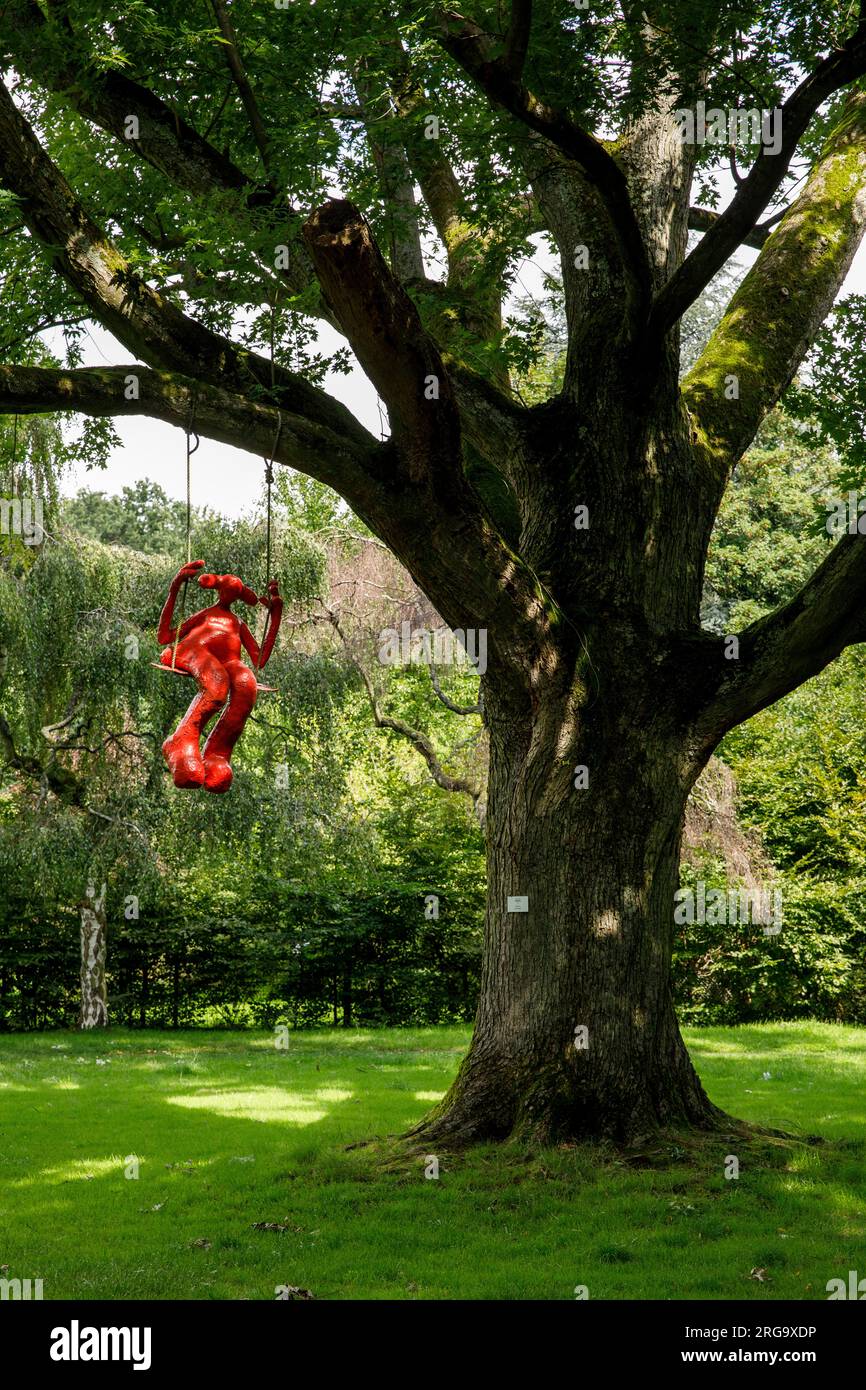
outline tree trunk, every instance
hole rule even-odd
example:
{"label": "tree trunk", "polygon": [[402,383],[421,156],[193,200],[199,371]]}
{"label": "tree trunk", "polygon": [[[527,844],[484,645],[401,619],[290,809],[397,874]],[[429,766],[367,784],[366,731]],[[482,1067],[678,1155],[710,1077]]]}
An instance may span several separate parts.
{"label": "tree trunk", "polygon": [[[660,1127],[680,1123],[709,1128],[725,1119],[705,1095],[679,1033],[671,998],[670,972],[682,826],[688,793],[699,767],[660,696],[652,705],[643,679],[615,692],[618,681],[588,700],[575,747],[575,713],[570,701],[543,701],[534,719],[518,722],[498,717],[488,698],[491,753],[488,837],[488,901],[480,997],[472,1045],[448,1096],[416,1132],[427,1145],[439,1140],[456,1144],[512,1136],[545,1143],[589,1137],[631,1142]],[[589,787],[575,786],[577,764],[589,767]],[[528,898],[528,911],[509,911],[508,898]]]}
{"label": "tree trunk", "polygon": [[[521,682],[525,650],[515,647],[484,676],[484,705],[490,740],[487,841],[488,897],[479,1003],[471,1048],[449,1094],[421,1129],[426,1144],[519,1136],[545,1143],[593,1136],[628,1142],[666,1125],[712,1126],[722,1118],[701,1087],[679,1033],[672,1002],[670,976],[681,838],[688,793],[712,751],[712,739],[694,731],[701,677],[683,678],[682,635],[698,627],[704,555],[711,520],[701,508],[686,418],[676,402],[676,363],[663,362],[654,399],[621,377],[622,364],[611,362],[606,387],[585,395],[586,429],[576,443],[551,409],[537,435],[539,488],[526,500],[523,543],[541,583],[550,575],[558,603],[547,641]],[[560,478],[580,479],[568,500],[587,507],[588,525],[581,529],[562,499]],[[528,898],[527,911],[509,910],[508,898]]]}
{"label": "tree trunk", "polygon": [[81,1001],[79,1027],[85,1029],[107,1026],[108,1021],[107,993],[105,976],[106,954],[106,921],[105,908],[106,886],[104,882],[98,892],[92,883],[87,886],[86,897],[80,907],[81,937]]}

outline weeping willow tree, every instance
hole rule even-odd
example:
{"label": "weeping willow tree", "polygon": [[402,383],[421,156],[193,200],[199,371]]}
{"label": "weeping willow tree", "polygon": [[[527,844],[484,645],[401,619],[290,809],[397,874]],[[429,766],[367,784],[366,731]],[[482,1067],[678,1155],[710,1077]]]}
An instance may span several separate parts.
{"label": "weeping willow tree", "polygon": [[[2,262],[9,289],[0,408],[18,412],[77,411],[99,419],[143,413],[290,465],[333,487],[404,564],[451,627],[487,632],[484,706],[490,741],[486,949],[475,1037],[451,1092],[425,1128],[423,1143],[524,1135],[632,1137],[665,1123],[718,1124],[680,1037],[669,987],[682,818],[689,790],[725,732],[796,687],[865,635],[866,553],[859,535],[845,535],[795,598],[736,634],[701,629],[701,589],[711,527],[737,462],[788,385],[831,308],[863,235],[866,204],[866,14],[849,0],[665,0],[469,1],[460,13],[429,0],[322,0],[316,4],[150,1],[120,17],[104,0],[6,0],[1,41],[8,78],[0,94],[0,179],[4,192]],[[517,266],[538,233],[559,259],[568,320],[565,371],[548,398],[525,408],[510,386],[533,346],[510,329],[505,309]],[[679,320],[742,242],[759,253],[693,368],[679,382]],[[135,365],[34,365],[19,345],[43,322],[73,330],[85,315],[104,325]],[[385,403],[391,434],[377,439],[327,389],[327,369],[344,367],[349,348]],[[315,340],[317,320],[344,338],[329,356]],[[733,197],[722,207],[718,171],[733,173]]]}
{"label": "weeping willow tree", "polygon": [[[31,547],[18,537],[0,558],[0,793],[16,807],[16,818],[4,817],[0,855],[5,873],[17,880],[19,896],[61,874],[78,907],[81,942],[81,1028],[104,1026],[110,1017],[106,980],[107,931],[110,920],[137,920],[140,904],[164,894],[187,862],[201,856],[203,843],[216,841],[234,854],[260,812],[262,797],[253,790],[262,770],[261,751],[240,781],[239,795],[220,813],[171,798],[159,746],[190,698],[187,682],[154,669],[156,617],[177,561],[172,557],[105,545],[67,529],[51,508],[40,545]],[[262,527],[255,521],[226,526],[217,516],[195,515],[194,537],[219,568],[264,573]],[[310,597],[321,581],[322,556],[298,531],[280,527],[273,558],[290,602]],[[279,799],[270,796],[272,816],[279,822]]]}
{"label": "weeping willow tree", "polygon": [[75,848],[62,858],[79,906],[81,945],[81,1028],[104,1026],[109,1020],[105,977],[107,912],[106,881],[123,864],[137,902],[149,850],[148,834],[140,819],[147,792],[154,787],[152,751],[160,692],[150,693],[144,662],[138,660],[143,633],[132,615],[146,611],[147,594],[155,589],[155,565],[129,553],[122,557],[104,547],[55,534],[43,541],[31,560],[8,555],[0,565],[0,777],[19,814],[13,825],[4,825],[6,871],[35,886],[45,880],[40,864],[53,839]]}

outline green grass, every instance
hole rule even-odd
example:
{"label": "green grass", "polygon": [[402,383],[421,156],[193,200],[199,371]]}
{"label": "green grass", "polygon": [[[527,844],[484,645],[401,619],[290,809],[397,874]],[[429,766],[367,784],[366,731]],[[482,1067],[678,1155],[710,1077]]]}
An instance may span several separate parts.
{"label": "green grass", "polygon": [[[300,1033],[280,1052],[269,1035],[224,1032],[9,1035],[0,1037],[0,1258],[9,1278],[43,1278],[45,1298],[271,1299],[278,1284],[308,1287],[318,1299],[572,1299],[576,1285],[587,1285],[590,1298],[826,1299],[826,1280],[866,1266],[866,1030],[816,1023],[688,1031],[688,1043],[713,1101],[737,1116],[794,1133],[827,1137],[822,1145],[668,1137],[638,1155],[585,1145],[540,1152],[489,1146],[458,1158],[442,1155],[439,1181],[425,1180],[421,1158],[387,1166],[384,1147],[346,1148],[357,1140],[403,1132],[446,1089],[469,1037],[465,1028]],[[740,1157],[740,1179],[725,1181],[724,1160],[729,1151]],[[138,1180],[123,1175],[129,1154],[139,1161]],[[276,1222],[284,1231],[254,1230],[256,1222]]]}

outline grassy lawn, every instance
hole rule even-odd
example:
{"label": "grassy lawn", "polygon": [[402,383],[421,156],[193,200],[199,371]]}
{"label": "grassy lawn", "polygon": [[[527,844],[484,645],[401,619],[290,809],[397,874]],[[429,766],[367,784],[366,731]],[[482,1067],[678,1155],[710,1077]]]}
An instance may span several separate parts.
{"label": "grassy lawn", "polygon": [[[383,1166],[383,1149],[345,1147],[359,1139],[397,1134],[422,1115],[446,1088],[469,1038],[465,1028],[301,1032],[280,1052],[270,1036],[229,1032],[63,1034],[0,1036],[0,1261],[10,1278],[43,1278],[45,1298],[272,1299],[277,1285],[302,1285],[320,1299],[572,1299],[576,1285],[587,1285],[590,1298],[824,1299],[826,1280],[866,1266],[866,1030],[817,1023],[689,1030],[687,1040],[711,1097],[729,1113],[800,1135],[822,1134],[829,1142],[818,1145],[673,1138],[632,1156],[584,1146],[539,1153],[490,1147],[441,1162],[439,1181],[426,1180],[421,1160]],[[727,1153],[740,1157],[739,1180],[724,1179]],[[124,1176],[130,1154],[139,1160],[138,1180]],[[262,1221],[284,1230],[253,1229]]]}

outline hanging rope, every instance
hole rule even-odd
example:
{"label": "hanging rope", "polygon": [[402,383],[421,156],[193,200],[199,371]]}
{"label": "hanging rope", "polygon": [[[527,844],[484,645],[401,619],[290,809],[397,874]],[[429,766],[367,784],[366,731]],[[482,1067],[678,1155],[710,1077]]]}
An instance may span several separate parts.
{"label": "hanging rope", "polygon": [[13,497],[17,495],[17,484],[16,471],[18,447],[18,432],[19,418],[17,412],[13,417],[13,437],[12,454],[10,468],[10,474],[11,490]]}
{"label": "hanging rope", "polygon": [[[266,552],[265,592],[271,577],[272,488],[273,480],[273,467],[282,432],[282,414],[278,407],[278,422],[276,434],[269,458],[265,458],[265,478],[267,490]],[[275,392],[275,349],[276,317],[280,286],[276,285],[270,304],[269,341],[270,359],[270,382],[272,399]]]}
{"label": "hanging rope", "polygon": [[[270,456],[264,458],[265,468],[266,496],[266,564],[263,591],[268,592],[268,584],[271,578],[272,503],[273,467],[281,436],[283,423],[281,411],[278,410],[278,424]],[[270,616],[269,611],[266,616],[262,639],[262,647],[264,647]]]}
{"label": "hanging rope", "polygon": [[266,462],[267,506],[266,539],[266,553],[265,586],[269,581],[271,566],[271,533],[272,511],[272,498],[273,466],[272,462]]}
{"label": "hanging rope", "polygon": [[271,577],[271,551],[273,466],[279,446],[283,424],[281,411],[278,410],[278,423],[275,437],[270,456],[265,458],[265,477],[267,493],[266,530],[266,557],[265,588]]}
{"label": "hanging rope", "polygon": [[[187,564],[191,559],[191,457],[198,450],[200,443],[199,435],[195,434],[193,428],[195,417],[195,400],[193,396],[189,424],[186,434],[186,544]],[[195,445],[191,446],[191,438],[195,438]]]}
{"label": "hanging rope", "polygon": [[[281,411],[277,408],[278,420],[276,433],[269,457],[264,457],[266,490],[266,562],[263,591],[267,593],[271,575],[272,500],[273,466],[279,446],[283,424]],[[270,359],[270,378],[271,396],[275,395],[275,348],[276,314],[280,286],[276,286],[270,305],[269,341]],[[266,615],[262,638],[261,651],[264,647],[270,619],[270,611]],[[258,662],[254,663],[258,670]]]}
{"label": "hanging rope", "polygon": [[[194,395],[191,404],[190,416],[186,431],[186,564],[191,562],[191,457],[198,450],[200,443],[199,437],[194,431],[196,401]],[[173,647],[171,669],[176,670],[176,657],[186,605],[188,580],[184,580],[181,593],[180,612],[177,623],[175,641]],[[190,443],[194,437],[195,445]]]}

